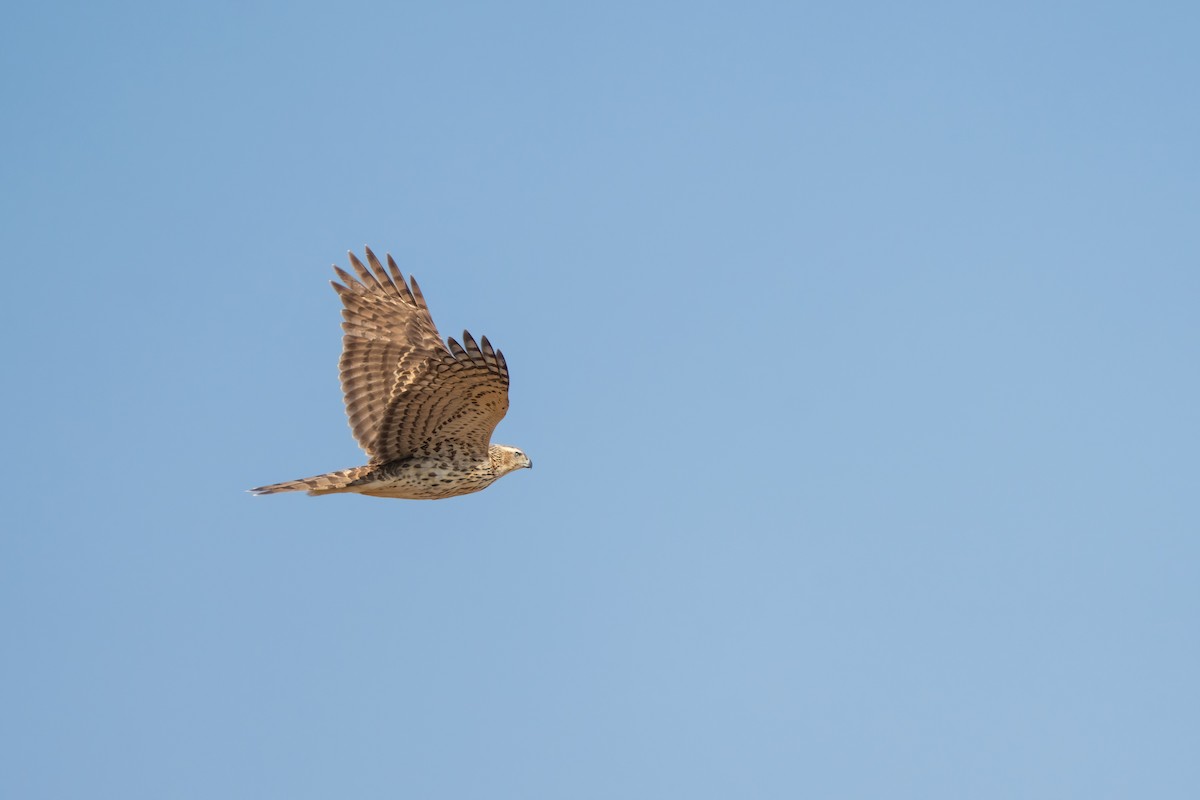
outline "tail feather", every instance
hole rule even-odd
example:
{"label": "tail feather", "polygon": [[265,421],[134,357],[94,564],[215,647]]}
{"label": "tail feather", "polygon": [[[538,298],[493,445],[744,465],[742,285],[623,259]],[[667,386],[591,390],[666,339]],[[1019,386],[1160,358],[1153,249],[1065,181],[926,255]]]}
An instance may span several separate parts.
{"label": "tail feather", "polygon": [[311,477],[263,486],[248,490],[255,495],[265,495],[295,491],[306,491],[310,495],[321,495],[349,491],[349,485],[369,474],[375,468],[369,467],[358,467]]}

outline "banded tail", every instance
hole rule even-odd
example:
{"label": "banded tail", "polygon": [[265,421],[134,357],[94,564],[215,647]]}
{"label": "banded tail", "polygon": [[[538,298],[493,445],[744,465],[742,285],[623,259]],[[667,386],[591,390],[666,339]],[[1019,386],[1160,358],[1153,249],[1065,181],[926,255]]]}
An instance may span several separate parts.
{"label": "banded tail", "polygon": [[249,490],[254,496],[296,491],[306,491],[310,495],[322,495],[347,491],[351,484],[374,471],[375,467],[363,466],[306,478],[258,487]]}

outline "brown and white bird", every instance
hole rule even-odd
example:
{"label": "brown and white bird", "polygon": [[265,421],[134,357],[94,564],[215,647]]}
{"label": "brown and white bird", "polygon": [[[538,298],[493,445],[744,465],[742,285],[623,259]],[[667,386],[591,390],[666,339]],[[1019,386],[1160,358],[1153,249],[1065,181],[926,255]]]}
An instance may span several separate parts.
{"label": "brown and white bird", "polygon": [[413,499],[440,499],[480,491],[508,472],[532,466],[530,459],[518,448],[490,443],[492,432],[508,410],[509,374],[504,356],[484,336],[479,344],[464,330],[461,345],[452,338],[443,344],[415,278],[405,279],[389,254],[386,270],[370,249],[366,248],[367,267],[352,253],[348,254],[358,279],[333,266],[342,283],[331,283],[343,302],[343,347],[339,369],[349,423],[356,440],[369,457],[368,465],[249,490],[256,495],[305,490],[311,495],[356,493],[378,497]]}

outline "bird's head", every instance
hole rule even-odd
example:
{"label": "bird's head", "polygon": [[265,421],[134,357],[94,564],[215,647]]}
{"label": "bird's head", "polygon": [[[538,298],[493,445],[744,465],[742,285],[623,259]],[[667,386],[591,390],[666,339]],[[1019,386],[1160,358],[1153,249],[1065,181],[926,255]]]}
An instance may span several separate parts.
{"label": "bird's head", "polygon": [[494,444],[488,449],[493,467],[499,476],[521,468],[532,468],[532,463],[528,456],[520,449],[512,446]]}

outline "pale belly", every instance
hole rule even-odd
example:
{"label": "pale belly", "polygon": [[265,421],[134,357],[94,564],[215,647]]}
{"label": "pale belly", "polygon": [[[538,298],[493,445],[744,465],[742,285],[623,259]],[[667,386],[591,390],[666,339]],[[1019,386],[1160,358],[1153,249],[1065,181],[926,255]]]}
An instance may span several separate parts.
{"label": "pale belly", "polygon": [[492,483],[495,479],[490,468],[482,467],[470,470],[455,469],[436,464],[422,463],[403,463],[382,466],[378,473],[355,483],[351,491],[373,497],[405,499],[442,499],[480,491]]}

